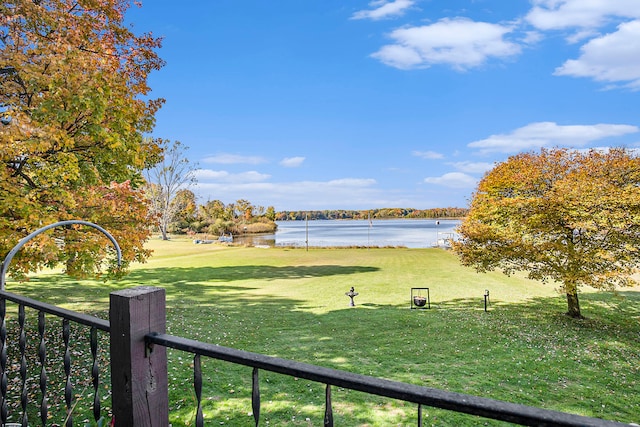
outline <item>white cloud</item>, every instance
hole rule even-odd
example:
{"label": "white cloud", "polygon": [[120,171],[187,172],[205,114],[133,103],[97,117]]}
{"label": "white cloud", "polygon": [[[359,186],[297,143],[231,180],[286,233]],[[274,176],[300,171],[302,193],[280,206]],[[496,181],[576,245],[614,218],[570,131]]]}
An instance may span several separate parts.
{"label": "white cloud", "polygon": [[346,178],[340,179],[333,180],[326,182],[327,185],[339,187],[345,187],[358,188],[367,187],[375,184],[377,180],[373,179]]}
{"label": "white cloud", "polygon": [[533,0],[534,6],[527,15],[526,20],[539,29],[546,30],[573,28],[596,28],[606,24],[608,20],[614,17],[621,18],[640,18],[640,8],[637,0]]}
{"label": "white cloud", "polygon": [[304,161],[305,161],[305,157],[291,157],[289,158],[284,158],[284,159],[280,161],[280,165],[284,167],[293,168],[301,166]]}
{"label": "white cloud", "polygon": [[581,47],[581,54],[579,58],[569,60],[555,70],[555,75],[563,75],[575,77],[590,77],[597,81],[612,82],[628,82],[628,86],[640,90],[640,19],[621,24],[615,32],[591,40]]}
{"label": "white cloud", "polygon": [[452,188],[470,188],[475,187],[478,181],[477,179],[471,176],[464,173],[458,172],[450,172],[452,173],[447,173],[439,177],[428,177],[424,179],[424,183],[439,185]]}
{"label": "white cloud", "polygon": [[263,174],[255,171],[250,171],[239,173],[230,173],[226,171],[216,171],[208,169],[200,169],[195,172],[195,176],[198,181],[210,181],[230,183],[248,183],[261,182],[269,179],[271,176],[267,174]]}
{"label": "white cloud", "polygon": [[483,173],[487,171],[492,169],[495,165],[493,163],[483,162],[479,162],[461,161],[463,162],[448,163],[460,171],[468,173]]}
{"label": "white cloud", "polygon": [[440,153],[439,153],[432,151],[413,151],[411,155],[425,159],[441,159],[445,157]]}
{"label": "white cloud", "polygon": [[589,29],[585,30],[582,30],[578,31],[573,34],[568,36],[565,40],[570,44],[575,44],[598,35],[596,31]]}
{"label": "white cloud", "polygon": [[375,9],[368,10],[364,10],[356,12],[352,15],[351,19],[367,19],[378,20],[401,15],[416,2],[413,0],[395,0],[389,1],[383,0],[381,1],[374,1],[368,4]]}
{"label": "white cloud", "polygon": [[502,134],[492,135],[488,138],[470,143],[469,147],[479,149],[483,152],[494,152],[513,153],[546,147],[557,146],[563,146],[580,147],[597,140],[639,132],[640,128],[631,125],[609,124],[583,125],[559,125],[553,122],[537,122],[519,128],[508,134]]}
{"label": "white cloud", "polygon": [[199,180],[223,180],[227,178],[230,174],[226,171],[216,171],[208,169],[199,169],[194,172],[195,177]]}
{"label": "white cloud", "polygon": [[526,31],[521,39],[522,43],[526,44],[527,45],[532,45],[536,44],[542,40],[543,36],[541,32],[537,31]]}
{"label": "white cloud", "polygon": [[395,30],[389,35],[396,43],[384,46],[371,56],[390,66],[402,69],[420,68],[428,67],[434,64],[447,64],[459,70],[463,70],[481,65],[489,58],[503,58],[518,54],[521,49],[519,45],[506,40],[504,36],[512,31],[511,27],[483,22],[477,22],[464,18],[445,18],[434,24],[416,27],[408,27]]}
{"label": "white cloud", "polygon": [[233,154],[223,153],[214,156],[210,156],[203,159],[203,162],[208,163],[231,164],[256,164],[265,163],[267,159],[257,156],[245,156]]}
{"label": "white cloud", "polygon": [[377,59],[389,66],[405,70],[416,68],[423,68],[428,66],[417,50],[409,46],[402,46],[397,44],[383,46],[380,50],[371,55],[372,57]]}

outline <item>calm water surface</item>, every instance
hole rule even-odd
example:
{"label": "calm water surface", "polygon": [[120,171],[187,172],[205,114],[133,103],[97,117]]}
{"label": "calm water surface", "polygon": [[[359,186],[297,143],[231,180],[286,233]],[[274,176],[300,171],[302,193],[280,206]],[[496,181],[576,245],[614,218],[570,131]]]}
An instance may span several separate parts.
{"label": "calm water surface", "polygon": [[282,246],[306,246],[307,237],[309,246],[323,247],[334,246],[381,246],[399,246],[411,248],[424,248],[437,246],[438,242],[443,246],[445,239],[456,238],[455,228],[460,224],[460,220],[408,220],[373,220],[370,225],[369,220],[330,220],[300,221],[277,221],[278,228],[275,234],[257,236],[241,237],[236,238],[236,243],[243,243],[257,245]]}

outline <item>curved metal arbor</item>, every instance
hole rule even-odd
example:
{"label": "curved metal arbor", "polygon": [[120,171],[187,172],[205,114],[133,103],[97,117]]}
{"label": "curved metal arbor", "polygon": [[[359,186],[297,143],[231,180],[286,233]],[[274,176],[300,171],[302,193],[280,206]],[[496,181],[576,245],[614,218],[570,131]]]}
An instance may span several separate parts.
{"label": "curved metal arbor", "polygon": [[119,267],[121,264],[121,259],[122,257],[121,250],[117,242],[113,236],[103,228],[91,222],[80,220],[66,220],[45,226],[33,232],[19,241],[11,250],[4,259],[0,271],[0,290],[5,290],[5,274],[12,259],[19,250],[31,239],[47,230],[60,226],[78,224],[92,227],[103,233],[113,244],[117,253],[117,260]]}

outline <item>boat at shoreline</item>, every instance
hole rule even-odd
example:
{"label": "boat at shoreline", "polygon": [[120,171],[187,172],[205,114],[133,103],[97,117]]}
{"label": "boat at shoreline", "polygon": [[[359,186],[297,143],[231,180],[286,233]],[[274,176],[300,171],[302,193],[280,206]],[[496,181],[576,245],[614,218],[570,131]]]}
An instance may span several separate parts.
{"label": "boat at shoreline", "polygon": [[218,239],[219,242],[226,243],[232,243],[234,240],[233,236],[230,232],[228,235],[222,233]]}

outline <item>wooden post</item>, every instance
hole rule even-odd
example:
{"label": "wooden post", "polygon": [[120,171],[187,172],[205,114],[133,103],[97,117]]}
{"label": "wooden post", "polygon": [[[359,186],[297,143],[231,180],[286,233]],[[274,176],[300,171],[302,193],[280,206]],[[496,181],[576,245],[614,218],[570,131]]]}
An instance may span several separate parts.
{"label": "wooden post", "polygon": [[145,335],[153,332],[166,333],[166,313],[165,290],[161,288],[143,286],[110,293],[110,339],[112,398],[113,413],[116,427],[168,427],[168,388],[166,348],[162,346],[146,347],[144,339]]}

